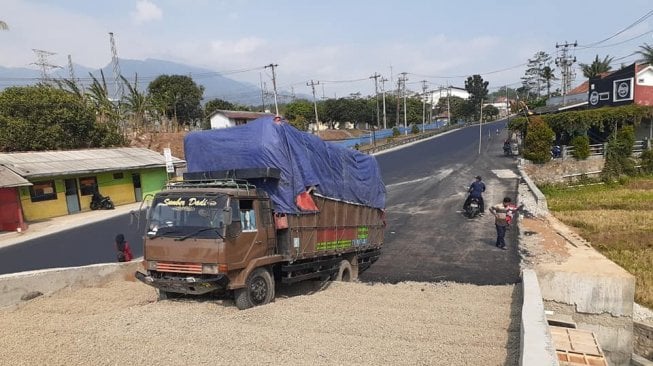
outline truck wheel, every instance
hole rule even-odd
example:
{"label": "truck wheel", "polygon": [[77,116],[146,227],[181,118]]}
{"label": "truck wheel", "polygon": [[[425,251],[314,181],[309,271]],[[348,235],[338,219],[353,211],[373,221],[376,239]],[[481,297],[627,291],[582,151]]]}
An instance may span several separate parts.
{"label": "truck wheel", "polygon": [[351,264],[348,260],[342,260],[339,265],[339,269],[333,281],[351,282],[353,277],[353,272]]}
{"label": "truck wheel", "polygon": [[245,284],[245,288],[235,290],[234,296],[235,298],[235,303],[238,309],[242,310],[257,306],[266,304],[272,301],[275,296],[274,281],[269,271],[264,268],[256,268],[248,277]]}

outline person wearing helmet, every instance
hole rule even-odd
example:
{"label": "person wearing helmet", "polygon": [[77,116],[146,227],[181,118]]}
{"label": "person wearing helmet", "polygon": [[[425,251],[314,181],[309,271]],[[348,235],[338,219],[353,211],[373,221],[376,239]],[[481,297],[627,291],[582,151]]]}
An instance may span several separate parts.
{"label": "person wearing helmet", "polygon": [[479,202],[480,215],[482,216],[484,213],[484,203],[482,195],[486,188],[481,176],[476,176],[474,182],[472,182],[468,189],[469,194],[463,206],[463,210],[466,210],[472,199],[473,198],[477,198]]}

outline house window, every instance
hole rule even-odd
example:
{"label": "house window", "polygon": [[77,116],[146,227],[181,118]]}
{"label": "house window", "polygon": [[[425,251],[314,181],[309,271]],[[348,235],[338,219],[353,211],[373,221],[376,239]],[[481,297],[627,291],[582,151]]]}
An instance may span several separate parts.
{"label": "house window", "polygon": [[118,172],[120,173],[114,173],[113,175],[113,179],[116,180],[123,179],[124,176],[122,172]]}
{"label": "house window", "polygon": [[93,194],[97,186],[97,181],[96,177],[81,177],[83,178],[79,178],[80,192],[82,196],[86,196],[91,195]]}
{"label": "house window", "polygon": [[37,202],[49,200],[56,200],[57,198],[56,189],[54,181],[47,181],[43,182],[34,182],[32,186],[29,187],[30,195],[32,202]]}

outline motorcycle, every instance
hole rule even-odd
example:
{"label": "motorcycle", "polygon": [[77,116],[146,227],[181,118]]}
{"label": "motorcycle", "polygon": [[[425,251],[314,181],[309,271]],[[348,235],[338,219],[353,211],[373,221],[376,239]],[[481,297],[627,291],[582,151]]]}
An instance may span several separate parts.
{"label": "motorcycle", "polygon": [[465,207],[465,216],[470,219],[474,218],[480,214],[480,202],[478,198],[474,197],[473,196],[470,200],[469,204]]}
{"label": "motorcycle", "polygon": [[510,145],[505,143],[503,147],[504,155],[508,156],[512,156],[512,149]]}
{"label": "motorcycle", "polygon": [[94,194],[93,195],[90,205],[91,210],[105,209],[109,210],[110,209],[114,209],[114,205],[110,197],[108,196],[103,196],[98,193]]}

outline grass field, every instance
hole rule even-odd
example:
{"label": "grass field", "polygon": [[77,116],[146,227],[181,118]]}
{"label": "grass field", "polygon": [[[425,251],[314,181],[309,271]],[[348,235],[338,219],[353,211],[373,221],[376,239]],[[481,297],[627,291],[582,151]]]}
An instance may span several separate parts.
{"label": "grass field", "polygon": [[621,185],[610,185],[598,184],[575,187],[547,186],[539,187],[546,196],[549,209],[552,214],[567,225],[577,228],[580,235],[591,243],[593,247],[636,277],[636,302],[649,308],[653,308],[653,177],[630,178]]}

